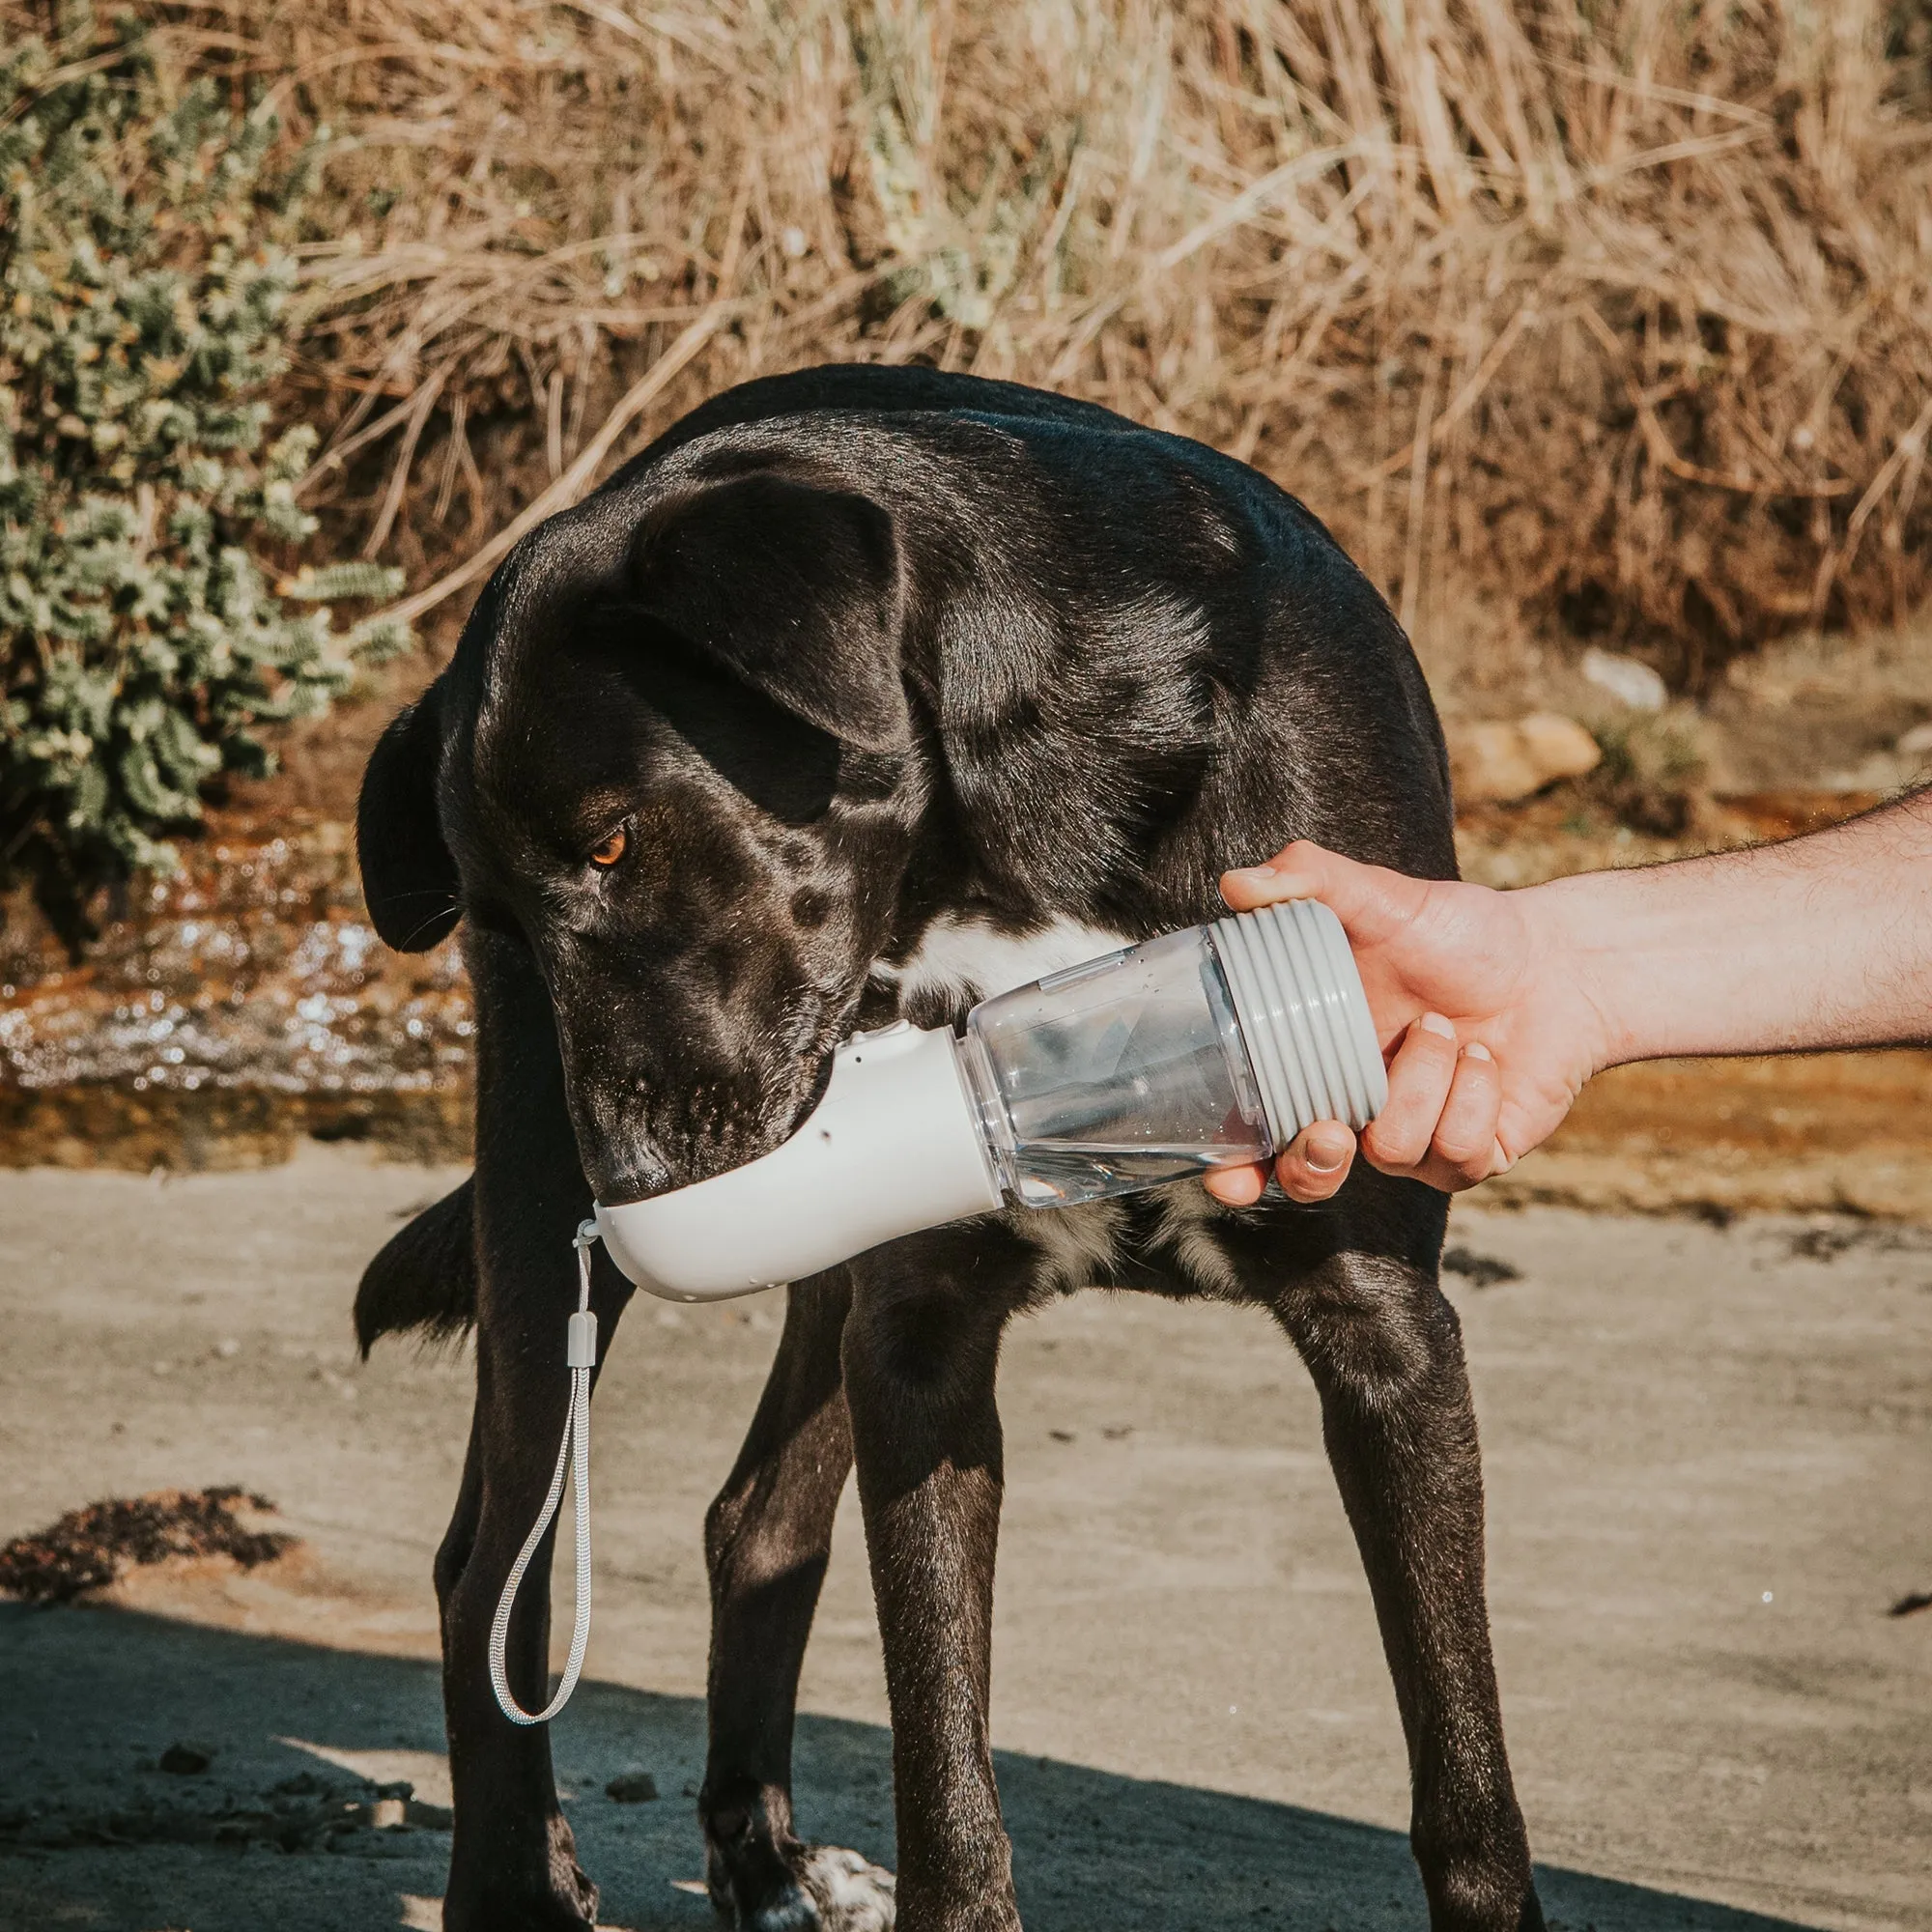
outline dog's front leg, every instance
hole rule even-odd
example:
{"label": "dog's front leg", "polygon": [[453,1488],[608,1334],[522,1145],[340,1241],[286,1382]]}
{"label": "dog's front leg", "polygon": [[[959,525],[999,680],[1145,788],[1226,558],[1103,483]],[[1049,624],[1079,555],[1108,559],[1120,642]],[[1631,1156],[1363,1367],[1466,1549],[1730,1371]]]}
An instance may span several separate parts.
{"label": "dog's front leg", "polygon": [[1002,1821],[991,1758],[988,1706],[992,1592],[1003,1479],[1003,1443],[994,1395],[1001,1329],[1022,1295],[1005,1291],[977,1230],[948,1230],[891,1247],[852,1264],[856,1297],[843,1338],[846,1390],[892,1712],[900,1932],[1017,1932],[1009,1845]]}
{"label": "dog's front leg", "polygon": [[[590,1203],[568,1121],[548,996],[534,967],[512,941],[479,932],[465,945],[478,1009],[476,1404],[461,1495],[435,1568],[442,1625],[445,1706],[455,1810],[450,1877],[442,1921],[448,1932],[579,1932],[595,1918],[596,1889],[580,1868],[554,1788],[548,1726],[515,1726],[498,1710],[489,1680],[490,1628],[507,1574],[541,1507],[553,1470],[568,1401],[563,1334],[577,1295],[572,1235]],[[552,1535],[533,1559],[509,1628],[505,1668],[513,1695],[528,1711],[547,1702]],[[602,1353],[608,1349],[628,1290],[600,1255],[592,1280]]]}
{"label": "dog's front leg", "polygon": [[791,1803],[791,1754],[800,1667],[829,1558],[837,1506],[853,1459],[839,1345],[850,1303],[849,1284],[841,1268],[789,1289],[784,1330],[756,1414],[734,1467],[707,1515],[705,1539],[713,1609],[708,1694],[709,1754],[700,1799],[711,1897],[722,1918],[741,1932],[886,1932],[894,1923],[894,1878],[851,1850],[804,1844],[794,1832]]}
{"label": "dog's front leg", "polygon": [[[1483,1495],[1475,1422],[1458,1319],[1415,1250],[1439,1246],[1439,1219],[1424,1237],[1363,1244],[1382,1251],[1350,1251],[1345,1243],[1279,1298],[1276,1311],[1313,1375],[1321,1398],[1325,1446],[1364,1561],[1406,1739],[1412,1786],[1411,1844],[1429,1899],[1432,1932],[1541,1932],[1545,1923],[1532,1881],[1527,1838],[1505,1750],[1484,1590]],[[1408,1186],[1365,1177],[1357,1189]]]}

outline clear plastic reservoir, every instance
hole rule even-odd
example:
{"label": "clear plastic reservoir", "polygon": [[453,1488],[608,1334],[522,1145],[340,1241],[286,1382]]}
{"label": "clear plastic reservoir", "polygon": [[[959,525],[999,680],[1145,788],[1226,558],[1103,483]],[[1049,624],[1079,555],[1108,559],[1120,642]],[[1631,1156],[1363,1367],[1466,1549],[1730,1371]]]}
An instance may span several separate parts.
{"label": "clear plastic reservoir", "polygon": [[1002,1184],[1012,1198],[1032,1208],[1067,1205],[1132,1191],[1220,1166],[1265,1159],[1273,1149],[1259,1089],[1208,928],[1196,926],[1083,964],[983,1003],[969,1014],[959,1055]]}

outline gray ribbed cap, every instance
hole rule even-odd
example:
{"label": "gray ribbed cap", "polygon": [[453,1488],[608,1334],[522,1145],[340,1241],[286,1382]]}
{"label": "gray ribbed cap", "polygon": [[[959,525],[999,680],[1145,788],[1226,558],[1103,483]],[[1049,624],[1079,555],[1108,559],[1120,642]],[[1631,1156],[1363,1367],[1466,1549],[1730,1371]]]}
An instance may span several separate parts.
{"label": "gray ribbed cap", "polygon": [[1362,983],[1343,928],[1330,909],[1317,901],[1301,899],[1222,919],[1208,928],[1227,980],[1236,1015],[1255,1071],[1269,1130],[1278,1152],[1316,1120],[1336,1119],[1358,1130],[1374,1119],[1387,1098],[1386,1072]]}

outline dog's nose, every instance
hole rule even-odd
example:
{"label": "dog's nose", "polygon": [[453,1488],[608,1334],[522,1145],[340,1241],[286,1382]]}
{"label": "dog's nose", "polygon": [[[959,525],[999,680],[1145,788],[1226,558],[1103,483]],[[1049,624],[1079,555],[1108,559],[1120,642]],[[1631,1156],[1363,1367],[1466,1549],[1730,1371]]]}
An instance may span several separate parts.
{"label": "dog's nose", "polygon": [[600,1135],[581,1136],[582,1163],[596,1199],[606,1207],[624,1205],[651,1198],[680,1183],[672,1167],[652,1147],[632,1135]]}
{"label": "dog's nose", "polygon": [[590,1177],[596,1202],[605,1207],[628,1206],[650,1199],[668,1190],[666,1186],[635,1174],[612,1172],[600,1179],[594,1175]]}

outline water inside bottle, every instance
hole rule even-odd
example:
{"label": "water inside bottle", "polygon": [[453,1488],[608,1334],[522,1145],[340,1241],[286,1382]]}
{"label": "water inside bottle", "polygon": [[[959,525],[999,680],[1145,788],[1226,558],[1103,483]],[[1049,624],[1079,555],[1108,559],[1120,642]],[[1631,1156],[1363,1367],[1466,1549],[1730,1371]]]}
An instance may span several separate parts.
{"label": "water inside bottle", "polygon": [[1021,1202],[1028,1207],[1046,1208],[1072,1205],[1136,1191],[1172,1180],[1255,1160],[1259,1153],[1253,1146],[1208,1146],[1193,1143],[1124,1148],[1118,1142],[1088,1143],[1062,1141],[1050,1143],[1023,1143],[1015,1150],[1013,1161]]}
{"label": "water inside bottle", "polygon": [[1106,1198],[1267,1154],[1269,1143],[1236,1018],[1203,927],[1170,934],[983,1003],[970,1014],[961,1057],[1004,1186],[1025,1206],[1050,1207]]}

